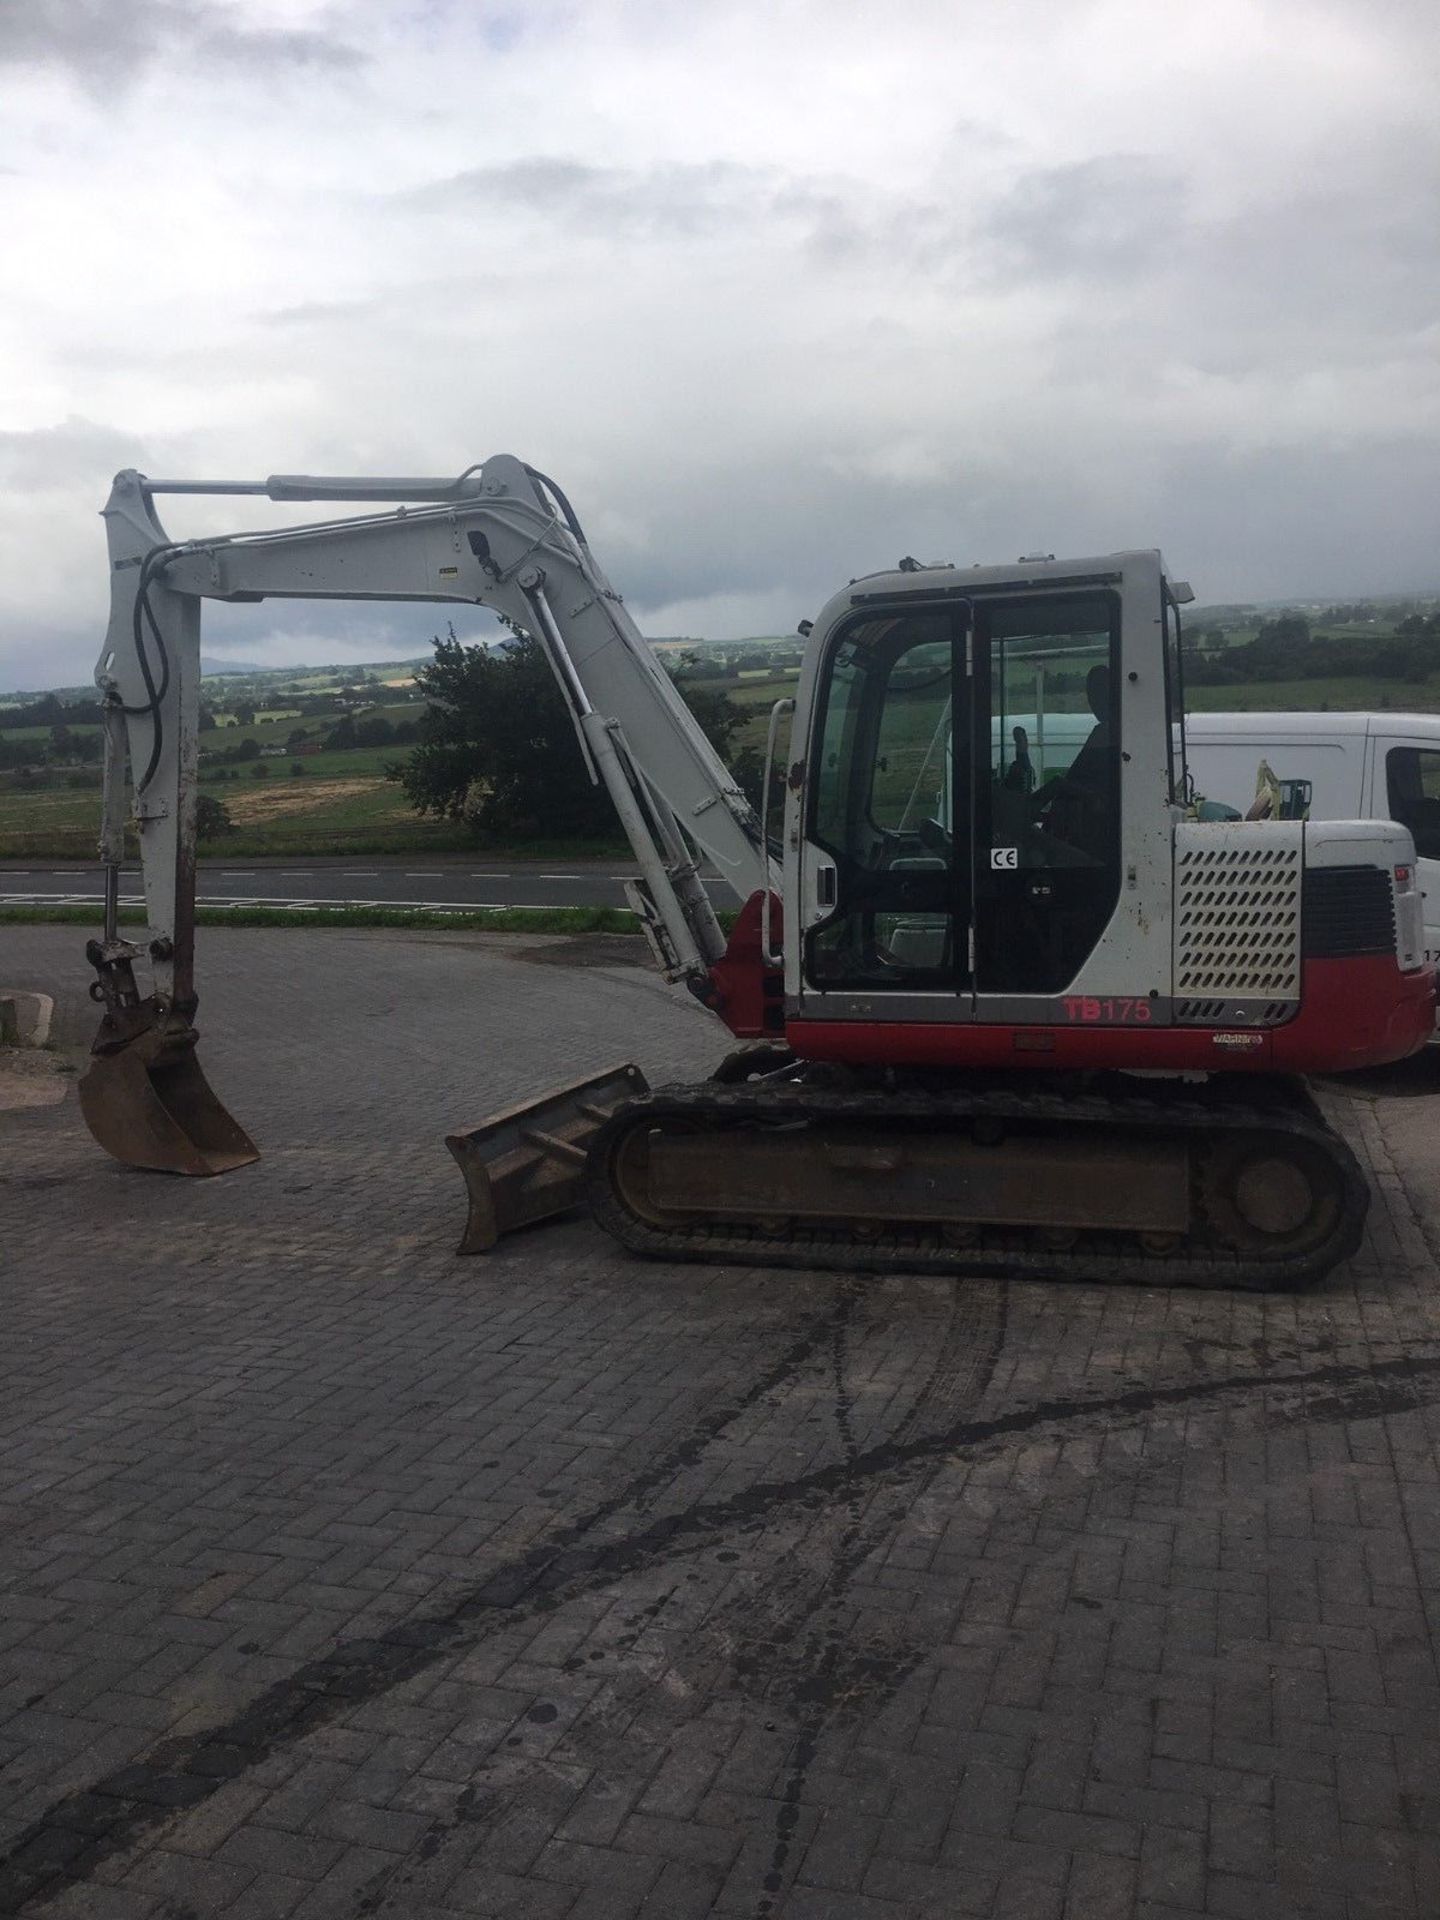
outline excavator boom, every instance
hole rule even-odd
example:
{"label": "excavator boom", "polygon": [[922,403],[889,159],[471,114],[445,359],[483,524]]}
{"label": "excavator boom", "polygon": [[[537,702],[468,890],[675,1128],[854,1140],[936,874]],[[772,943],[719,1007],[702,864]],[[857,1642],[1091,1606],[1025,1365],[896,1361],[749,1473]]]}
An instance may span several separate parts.
{"label": "excavator boom", "polygon": [[[89,949],[105,1014],[81,1089],[86,1122],[107,1151],[132,1164],[190,1174],[222,1172],[256,1158],[256,1149],[208,1086],[195,1055],[194,927],[200,611],[204,599],[240,602],[270,598],[405,600],[484,605],[541,644],[566,702],[586,764],[613,800],[641,871],[629,894],[664,973],[712,998],[712,971],[727,943],[698,870],[702,856],[742,901],[777,882],[757,815],[711,746],[591,554],[579,523],[559,488],[512,456],[496,456],[455,479],[275,477],[260,482],[148,480],[134,470],[118,474],[106,510],[112,589],[111,618],[95,677],[106,702],[106,765],[101,852],[107,875],[105,935]],[[404,502],[391,511],[187,542],[170,541],[154,511],[157,494],[259,495],[277,501]],[[116,909],[129,758],[144,878],[148,935],[142,943],[120,939]],[[137,985],[136,965],[150,969],[150,992]]]}

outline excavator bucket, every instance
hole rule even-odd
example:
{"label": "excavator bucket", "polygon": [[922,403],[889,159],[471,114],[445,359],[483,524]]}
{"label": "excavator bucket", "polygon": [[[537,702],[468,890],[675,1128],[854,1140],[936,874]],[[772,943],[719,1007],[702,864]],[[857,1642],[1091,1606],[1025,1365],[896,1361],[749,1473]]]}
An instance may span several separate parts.
{"label": "excavator bucket", "polygon": [[568,1210],[580,1204],[589,1146],[600,1128],[624,1102],[649,1092],[644,1073],[634,1064],[624,1064],[553,1089],[537,1101],[506,1110],[475,1127],[447,1135],[446,1142],[467,1184],[469,1214],[457,1253],[474,1253],[492,1250],[501,1235]]}
{"label": "excavator bucket", "polygon": [[213,1092],[195,1056],[196,1034],[192,1028],[145,1024],[129,1038],[116,1040],[109,1017],[103,1022],[88,1065],[78,1082],[82,1115],[95,1140],[114,1158],[129,1165],[191,1176],[211,1176],[249,1164],[260,1158],[257,1148]]}

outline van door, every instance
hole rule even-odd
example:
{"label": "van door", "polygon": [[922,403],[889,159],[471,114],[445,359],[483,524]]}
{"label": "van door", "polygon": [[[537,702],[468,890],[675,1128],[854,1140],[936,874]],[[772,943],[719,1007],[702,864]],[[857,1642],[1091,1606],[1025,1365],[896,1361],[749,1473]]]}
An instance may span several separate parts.
{"label": "van door", "polygon": [[1268,736],[1258,731],[1217,737],[1208,735],[1204,725],[1192,723],[1187,729],[1189,762],[1197,794],[1245,814],[1256,798],[1258,769],[1264,761],[1281,783],[1284,796],[1300,801],[1292,818],[1306,812],[1314,819],[1342,819],[1362,816],[1362,738],[1332,739],[1291,735]]}
{"label": "van door", "polygon": [[1440,740],[1399,740],[1381,736],[1375,742],[1374,812],[1379,817],[1387,816],[1408,828],[1416,844],[1425,926],[1425,961],[1440,965]]}

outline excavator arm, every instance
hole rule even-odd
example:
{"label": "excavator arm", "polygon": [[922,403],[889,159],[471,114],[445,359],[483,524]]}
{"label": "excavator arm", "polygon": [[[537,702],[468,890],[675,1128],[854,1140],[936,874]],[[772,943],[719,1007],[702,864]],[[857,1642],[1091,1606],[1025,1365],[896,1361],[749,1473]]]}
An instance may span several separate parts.
{"label": "excavator arm", "polygon": [[[484,605],[541,645],[569,710],[587,766],[612,798],[641,872],[628,891],[662,970],[704,998],[727,943],[698,870],[704,856],[741,901],[779,886],[760,821],[661,667],[594,558],[569,503],[555,485],[512,456],[496,456],[453,480],[274,476],[262,482],[178,482],[121,472],[106,507],[112,594],[110,623],[95,677],[104,698],[106,753],[101,851],[106,873],[105,936],[88,947],[105,1013],[80,1096],[88,1125],[107,1151],[131,1163],[190,1173],[215,1173],[258,1157],[250,1141],[210,1090],[195,1058],[194,926],[201,602],[290,598],[427,601]],[[173,543],[155,515],[155,496],[166,493],[258,495],[278,502],[395,503],[390,509],[300,526]],[[143,943],[120,939],[116,908],[130,784],[144,876],[147,928]],[[136,964],[150,969],[150,993],[136,983]]]}

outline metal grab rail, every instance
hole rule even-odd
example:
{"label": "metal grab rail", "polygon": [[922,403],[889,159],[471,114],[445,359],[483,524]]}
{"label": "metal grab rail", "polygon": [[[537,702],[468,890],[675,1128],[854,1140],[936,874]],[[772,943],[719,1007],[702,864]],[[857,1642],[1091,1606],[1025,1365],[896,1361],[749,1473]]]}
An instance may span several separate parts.
{"label": "metal grab rail", "polygon": [[[769,719],[762,777],[760,813],[762,844],[769,853],[769,821],[771,780],[780,718],[794,714],[795,698],[785,698],[774,702]],[[767,884],[763,895],[761,911],[760,941],[762,961],[766,966],[783,967],[783,956],[773,952],[771,942],[771,911],[772,891]]]}

